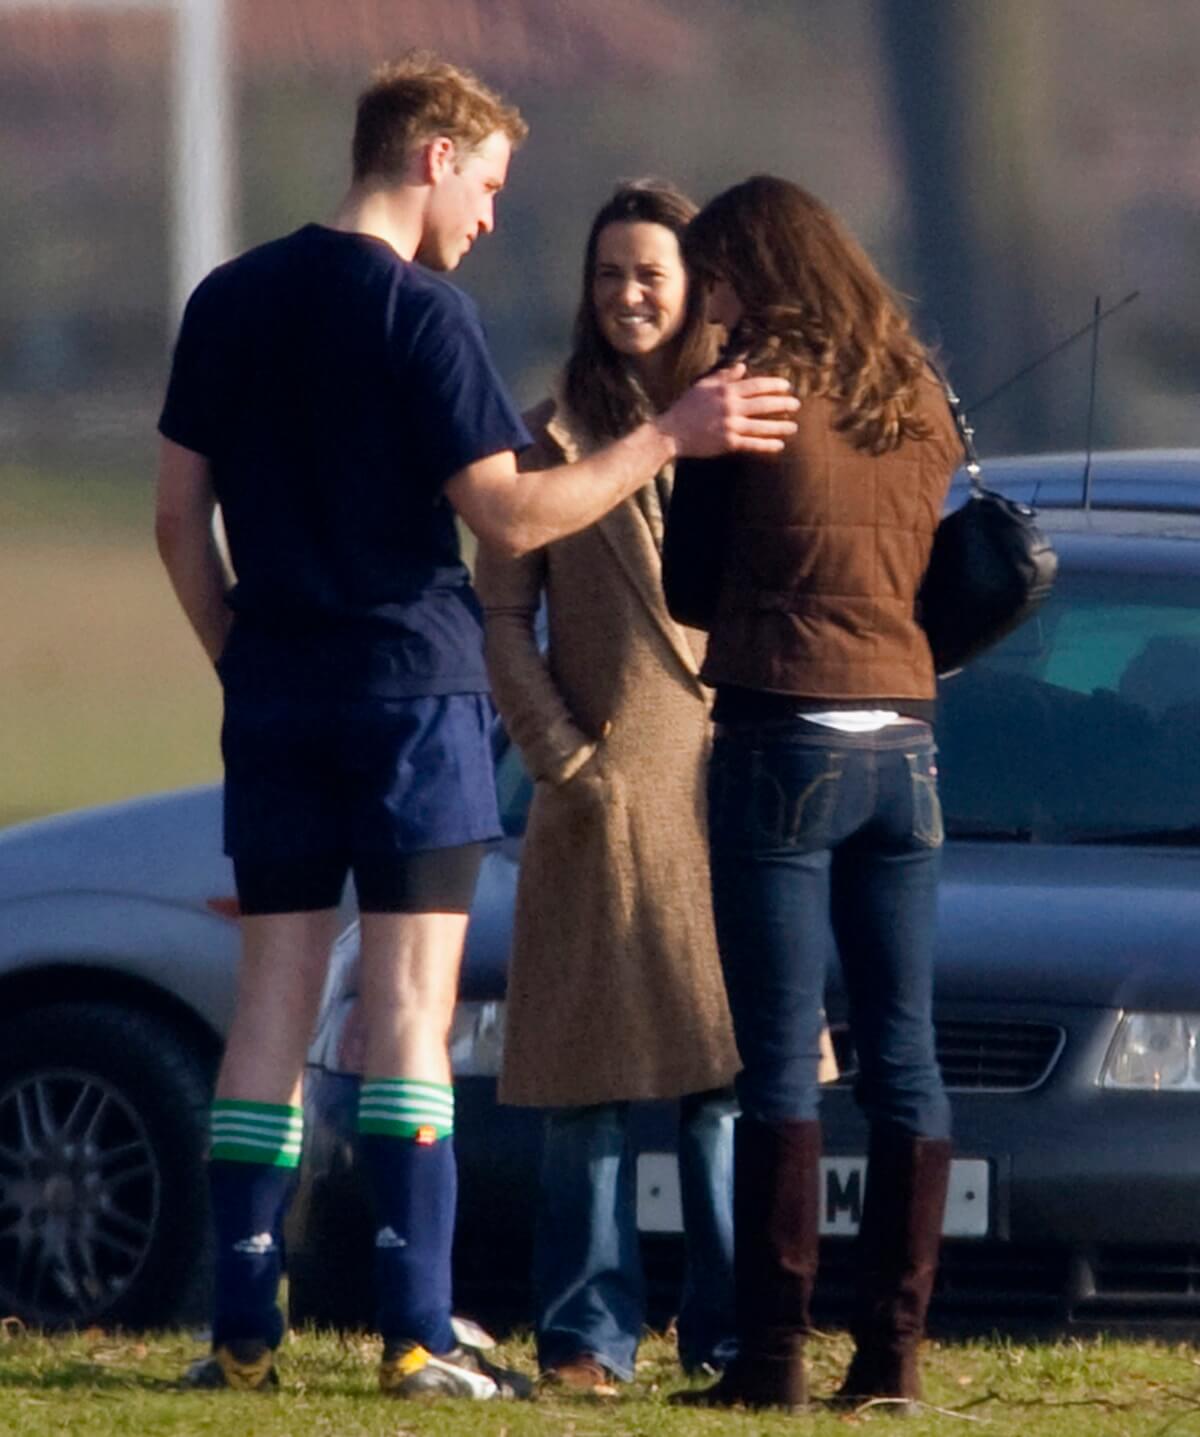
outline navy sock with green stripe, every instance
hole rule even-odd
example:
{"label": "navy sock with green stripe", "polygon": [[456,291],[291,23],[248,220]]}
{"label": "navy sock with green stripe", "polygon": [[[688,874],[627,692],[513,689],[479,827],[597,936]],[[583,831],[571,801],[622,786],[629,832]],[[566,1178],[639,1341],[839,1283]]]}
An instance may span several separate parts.
{"label": "navy sock with green stripe", "polygon": [[359,1149],[371,1183],[376,1211],[375,1267],[379,1330],[386,1341],[411,1340],[438,1354],[449,1351],[456,1343],[451,1324],[451,1257],[457,1184],[453,1144],[453,1092],[449,1086],[402,1079],[368,1079],[362,1085],[359,1107]]}
{"label": "navy sock with green stripe", "polygon": [[209,1180],[216,1241],[215,1297],[212,1341],[214,1348],[233,1340],[258,1339],[275,1348],[281,1341],[284,1323],[276,1301],[283,1262],[282,1222],[295,1184],[302,1128],[301,1110],[287,1106],[217,1099],[213,1104]]}

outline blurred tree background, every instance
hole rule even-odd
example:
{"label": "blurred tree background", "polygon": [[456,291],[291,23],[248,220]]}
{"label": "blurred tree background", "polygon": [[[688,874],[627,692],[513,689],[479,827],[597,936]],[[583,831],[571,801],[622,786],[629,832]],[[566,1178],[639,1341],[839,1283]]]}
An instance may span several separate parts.
{"label": "blurred tree background", "polygon": [[[1093,300],[1142,291],[1102,332],[1095,442],[1128,447],[1199,444],[1200,253],[1200,4],[1187,0],[728,0],[228,0],[235,246],[240,249],[330,213],[344,189],[354,97],[372,66],[415,44],[475,68],[520,105],[533,127],[501,200],[498,231],[454,277],[480,302],[502,368],[522,403],[537,400],[564,353],[578,290],[582,242],[590,216],[617,178],[652,173],[671,177],[701,199],[757,170],[801,181],[840,211],[913,306],[918,330],[937,346],[966,400],[984,395],[1090,317]],[[216,775],[216,687],[159,577],[149,527],[156,419],[176,316],[170,290],[171,92],[176,22],[172,0],[0,0],[0,654],[0,820]],[[1015,385],[977,417],[983,453],[1080,447],[1087,413],[1088,345],[1080,342]]]}

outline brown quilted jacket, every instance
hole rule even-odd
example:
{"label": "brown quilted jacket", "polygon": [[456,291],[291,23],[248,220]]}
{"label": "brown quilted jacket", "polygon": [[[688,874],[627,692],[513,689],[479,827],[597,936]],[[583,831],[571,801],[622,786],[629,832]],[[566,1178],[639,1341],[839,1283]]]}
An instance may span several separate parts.
{"label": "brown quilted jacket", "polygon": [[834,406],[826,399],[806,399],[798,416],[799,431],[779,458],[740,457],[732,461],[730,507],[719,588],[702,675],[706,682],[831,701],[929,699],[935,695],[935,677],[929,648],[915,613],[915,601],[953,471],[963,456],[941,387],[931,378],[922,384],[919,411],[933,430],[925,441],[907,440],[894,452],[877,457],[857,450],[833,428]]}

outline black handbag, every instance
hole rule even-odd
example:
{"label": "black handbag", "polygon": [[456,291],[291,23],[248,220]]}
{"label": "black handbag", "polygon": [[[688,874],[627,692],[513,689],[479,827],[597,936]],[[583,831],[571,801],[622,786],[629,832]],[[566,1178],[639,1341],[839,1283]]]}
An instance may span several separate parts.
{"label": "black handbag", "polygon": [[918,616],[928,638],[938,676],[947,677],[1007,635],[1032,615],[1051,591],[1059,563],[1053,547],[1037,525],[1035,510],[983,486],[971,425],[967,423],[957,396],[942,376],[944,387],[964,448],[971,491],[962,506],[943,518],[936,531],[930,561],[918,595]]}

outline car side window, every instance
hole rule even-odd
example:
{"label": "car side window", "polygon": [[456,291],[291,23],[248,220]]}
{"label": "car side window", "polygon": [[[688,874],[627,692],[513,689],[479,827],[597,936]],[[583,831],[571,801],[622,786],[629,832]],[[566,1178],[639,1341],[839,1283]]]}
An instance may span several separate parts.
{"label": "car side window", "polygon": [[1194,842],[1200,818],[1200,578],[1116,572],[1100,574],[1065,573],[1040,615],[943,686],[939,703],[940,783],[950,837],[1002,837],[1052,842],[1109,841]]}

